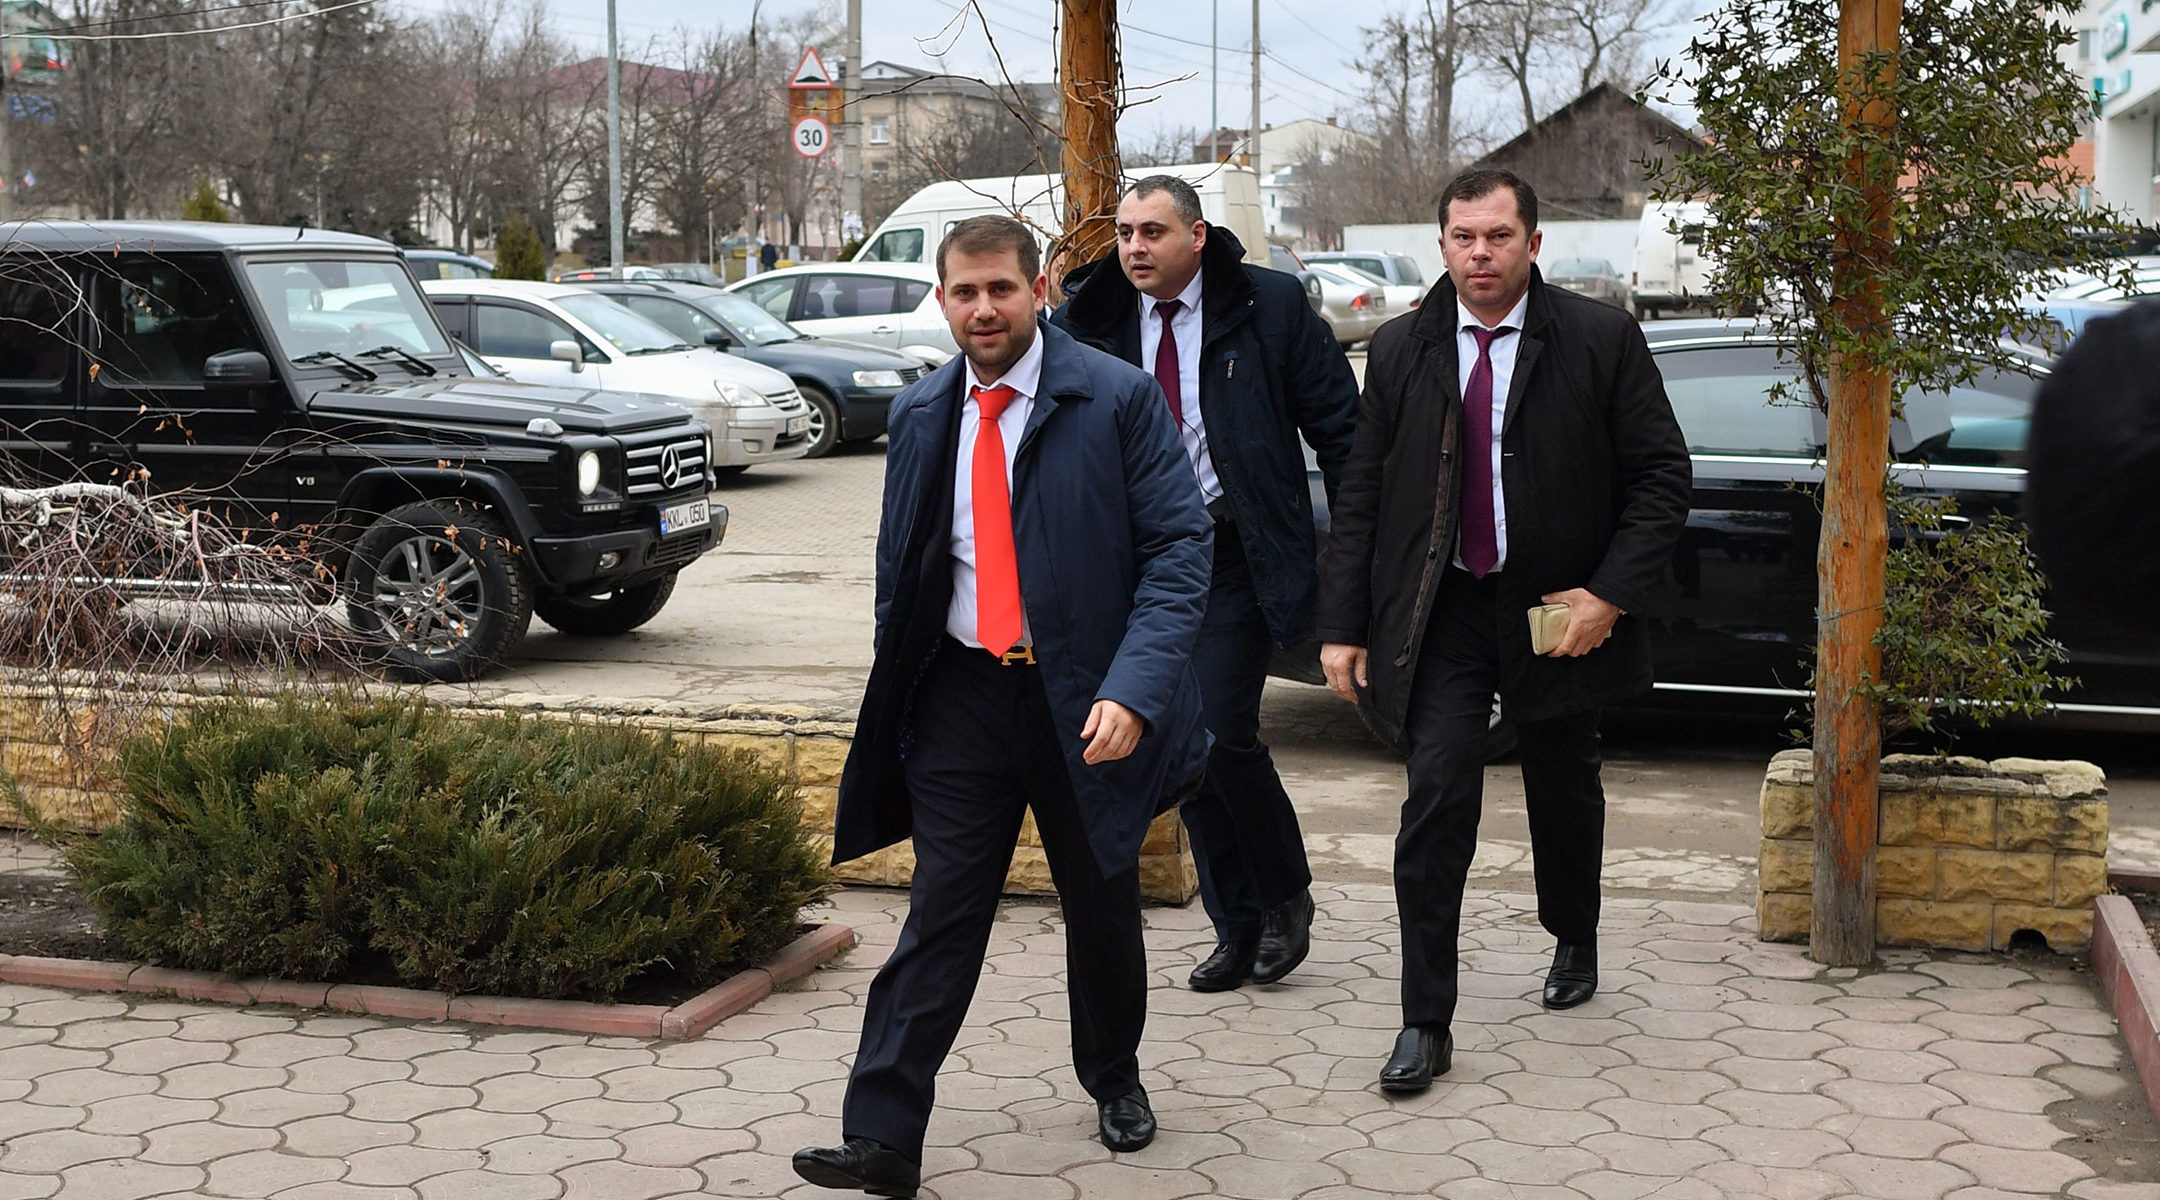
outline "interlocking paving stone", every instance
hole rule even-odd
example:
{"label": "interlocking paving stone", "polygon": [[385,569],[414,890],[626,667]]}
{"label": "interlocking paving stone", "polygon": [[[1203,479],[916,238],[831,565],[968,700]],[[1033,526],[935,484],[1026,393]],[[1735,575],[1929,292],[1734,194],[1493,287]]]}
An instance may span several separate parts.
{"label": "interlocking paving stone", "polygon": [[[1343,1200],[1422,1195],[1461,1200],[1722,1200],[1733,1197],[1999,1200],[2007,1194],[2157,1200],[2153,1184],[2104,1180],[2067,1153],[2049,1104],[2119,1095],[2124,1051],[2084,979],[2052,965],[1892,950],[1868,973],[1820,969],[1795,948],[1756,944],[1746,908],[1616,896],[1606,906],[1603,992],[1578,1011],[1549,1013],[1536,1000],[1551,948],[1526,894],[1473,894],[1466,905],[1464,985],[1453,1070],[1423,1096],[1382,1095],[1373,1078],[1400,1025],[1400,947],[1387,888],[1322,884],[1314,956],[1286,984],[1204,996],[1181,985],[1213,939],[1198,909],[1148,911],[1152,1013],[1140,1060],[1162,1132],[1145,1152],[1113,1156],[1095,1137],[1095,1110],[1071,1070],[1061,923],[1052,907],[1022,902],[1001,911],[983,984],[943,1076],[926,1152],[927,1197],[1060,1198]],[[0,987],[0,1200],[246,1195],[311,1200],[528,1200],[831,1196],[796,1179],[787,1159],[800,1145],[833,1143],[869,979],[896,938],[903,897],[851,890],[833,906],[868,939],[844,964],[818,970],[693,1043],[523,1032],[326,1013]]]}

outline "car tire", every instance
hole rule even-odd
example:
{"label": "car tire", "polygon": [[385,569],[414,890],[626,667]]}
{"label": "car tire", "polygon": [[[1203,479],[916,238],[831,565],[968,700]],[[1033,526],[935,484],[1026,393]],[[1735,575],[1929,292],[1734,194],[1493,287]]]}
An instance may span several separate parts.
{"label": "car tire", "polygon": [[841,413],[836,399],[822,387],[807,382],[797,381],[799,390],[810,409],[809,448],[804,457],[813,459],[827,456],[843,444]]}
{"label": "car tire", "polygon": [[670,598],[677,582],[677,572],[670,572],[655,579],[636,585],[594,595],[545,597],[535,601],[534,612],[546,624],[564,634],[576,637],[605,637],[623,634],[642,626],[658,614]]}
{"label": "car tire", "polygon": [[526,566],[498,517],[483,507],[463,500],[431,500],[400,506],[376,520],[356,541],[348,573],[347,614],[352,625],[367,641],[372,662],[390,676],[404,682],[461,682],[473,680],[503,659],[526,634],[533,610],[533,589]]}

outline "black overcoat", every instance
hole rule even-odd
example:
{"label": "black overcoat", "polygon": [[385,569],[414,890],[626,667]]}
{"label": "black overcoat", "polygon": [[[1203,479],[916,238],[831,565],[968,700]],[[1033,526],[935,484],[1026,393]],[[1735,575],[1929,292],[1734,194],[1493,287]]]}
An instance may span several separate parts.
{"label": "black overcoat", "polygon": [[[1502,478],[1507,513],[1508,555],[1500,583],[1504,606],[1526,612],[1545,594],[1581,587],[1631,613],[1639,613],[1665,572],[1688,515],[1692,472],[1687,448],[1640,327],[1624,310],[1547,286],[1535,268],[1503,425]],[[1460,390],[1455,287],[1444,277],[1416,311],[1385,324],[1372,340],[1353,446],[1322,558],[1318,639],[1367,647],[1369,686],[1359,697],[1368,725],[1400,746],[1412,680],[1437,583],[1455,550],[1460,486]],[[1607,644],[1581,657],[1558,659],[1531,654],[1527,619],[1503,622],[1502,704],[1517,720],[1538,720],[1588,710],[1645,691],[1653,684],[1650,650],[1639,618],[1622,616]]]}

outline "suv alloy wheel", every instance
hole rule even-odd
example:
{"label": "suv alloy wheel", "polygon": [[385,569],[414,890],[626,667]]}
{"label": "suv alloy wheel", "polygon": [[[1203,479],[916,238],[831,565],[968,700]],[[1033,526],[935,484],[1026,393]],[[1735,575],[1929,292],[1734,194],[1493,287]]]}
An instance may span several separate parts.
{"label": "suv alloy wheel", "polygon": [[355,629],[380,640],[375,652],[387,673],[406,682],[467,682],[504,658],[528,630],[534,602],[532,583],[503,525],[491,512],[464,500],[433,500],[404,505],[381,517],[360,536],[351,557],[348,614]]}

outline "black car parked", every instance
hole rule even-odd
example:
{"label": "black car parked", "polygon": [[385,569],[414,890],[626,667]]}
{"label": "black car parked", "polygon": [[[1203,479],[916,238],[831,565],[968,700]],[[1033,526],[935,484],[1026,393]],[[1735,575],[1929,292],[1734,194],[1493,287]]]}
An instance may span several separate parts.
{"label": "black car parked", "polygon": [[[378,640],[391,673],[410,680],[469,680],[504,658],[536,615],[567,633],[605,635],[637,627],[661,610],[681,568],[719,542],[727,510],[710,502],[710,432],[681,409],[652,398],[473,377],[392,245],[369,238],[313,230],[190,223],[40,221],[0,226],[0,443],[10,481],[27,485],[79,478],[111,484],[147,473],[160,493],[185,492],[271,540],[305,547],[335,573],[354,627]],[[134,580],[124,589],[160,595],[159,580]]]}
{"label": "black car parked", "polygon": [[679,282],[623,281],[582,283],[660,325],[692,345],[712,345],[789,374],[812,409],[808,458],[824,457],[843,442],[875,438],[885,432],[889,403],[906,386],[927,370],[919,360],[876,347],[807,335],[743,296]]}
{"label": "black car parked", "polygon": [[[1670,569],[1645,612],[1655,657],[1657,689],[1644,704],[1784,713],[1807,693],[1816,631],[1816,552],[1821,520],[1816,493],[1824,477],[1825,421],[1809,404],[1769,402],[1773,386],[1798,374],[1751,320],[1677,320],[1643,326],[1694,461],[1694,493],[1688,521]],[[2028,373],[1983,372],[1973,382],[1947,391],[1908,395],[1893,431],[1893,469],[1910,495],[1955,497],[1951,529],[2019,511],[2025,476],[2024,450],[2031,403],[2047,364],[2036,349]],[[2057,705],[2062,723],[2097,728],[2160,728],[2160,649],[2068,615],[2056,615],[2049,630],[2071,656],[2063,671],[2080,681]],[[1317,663],[1310,653],[1278,656],[1276,674],[1318,682]],[[1309,471],[1316,505],[1326,500],[1316,469]]]}

